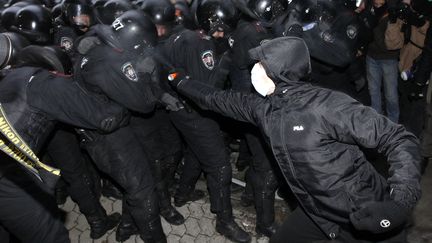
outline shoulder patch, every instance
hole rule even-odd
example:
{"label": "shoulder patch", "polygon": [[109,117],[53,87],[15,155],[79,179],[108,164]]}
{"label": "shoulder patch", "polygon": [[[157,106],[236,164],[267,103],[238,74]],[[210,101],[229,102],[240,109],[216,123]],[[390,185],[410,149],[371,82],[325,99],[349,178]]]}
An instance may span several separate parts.
{"label": "shoulder patch", "polygon": [[138,76],[134,68],[130,62],[127,62],[123,64],[121,68],[122,73],[130,80],[134,82],[138,82]]}
{"label": "shoulder patch", "polygon": [[66,51],[70,51],[72,49],[73,45],[73,40],[71,38],[67,37],[61,37],[60,44],[60,46],[66,50]]}
{"label": "shoulder patch", "polygon": [[212,70],[214,69],[215,65],[214,55],[212,50],[206,50],[208,51],[204,51],[201,55],[201,58],[204,65],[207,69]]}

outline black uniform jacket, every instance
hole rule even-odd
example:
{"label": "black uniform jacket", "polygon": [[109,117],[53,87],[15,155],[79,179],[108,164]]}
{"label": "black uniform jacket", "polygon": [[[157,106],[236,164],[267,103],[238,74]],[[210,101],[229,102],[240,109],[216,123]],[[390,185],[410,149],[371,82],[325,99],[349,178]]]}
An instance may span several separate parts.
{"label": "black uniform jacket", "polygon": [[5,75],[0,81],[0,101],[6,113],[7,118],[15,129],[32,149],[37,153],[53,128],[55,122],[60,121],[78,127],[92,129],[96,129],[105,132],[110,132],[119,127],[125,117],[127,110],[116,104],[108,100],[102,100],[92,96],[87,93],[71,78],[64,77],[53,74],[43,69],[30,67],[23,67],[15,69],[2,71]]}

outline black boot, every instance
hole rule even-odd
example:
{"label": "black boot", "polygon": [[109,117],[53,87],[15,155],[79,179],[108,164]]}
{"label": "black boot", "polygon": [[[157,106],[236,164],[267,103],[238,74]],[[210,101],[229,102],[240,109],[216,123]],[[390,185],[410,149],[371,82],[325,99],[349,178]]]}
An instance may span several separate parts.
{"label": "black boot", "polygon": [[184,223],[185,221],[184,217],[173,207],[170,204],[169,206],[163,209],[161,209],[160,214],[167,222],[173,225],[180,225]]}
{"label": "black boot", "polygon": [[185,205],[186,203],[199,200],[205,197],[205,195],[204,191],[196,189],[194,189],[188,193],[184,193],[177,191],[174,197],[174,205],[177,207],[181,207]]}
{"label": "black boot", "polygon": [[149,196],[141,202],[142,207],[138,208],[130,208],[129,212],[130,212],[139,231],[140,237],[147,243],[157,243],[161,242],[162,243],[166,242],[166,237],[163,231],[161,223],[161,219],[159,215],[158,200],[157,194],[154,190]]}
{"label": "black boot", "polygon": [[232,176],[231,165],[219,167],[216,171],[209,172],[207,179],[210,193],[211,211],[217,214],[216,231],[223,235],[232,241],[242,243],[251,241],[250,235],[238,226],[236,222],[233,220],[231,200],[231,178]]}
{"label": "black boot", "polygon": [[141,239],[146,243],[165,243],[167,242],[165,234],[164,234],[160,219],[161,218],[157,217],[147,223],[147,232],[142,232],[140,235]]}
{"label": "black boot", "polygon": [[120,200],[123,198],[123,194],[117,186],[107,178],[103,178],[102,181],[101,191],[102,195],[108,198],[112,198]]}
{"label": "black boot", "polygon": [[227,220],[221,219],[218,218],[216,224],[216,231],[230,240],[234,242],[246,243],[251,241],[251,239],[250,235],[241,228],[238,225],[232,218]]}
{"label": "black boot", "polygon": [[122,218],[117,228],[116,233],[116,241],[121,242],[128,240],[131,236],[139,233],[138,229],[135,223],[131,217],[128,212],[123,212]]}
{"label": "black boot", "polygon": [[177,152],[172,155],[168,157],[163,159],[161,162],[162,172],[164,176],[164,180],[170,194],[170,196],[174,196],[176,188],[176,182],[177,184],[176,175],[177,169],[183,158],[183,154],[180,150],[180,152]]}
{"label": "black boot", "polygon": [[272,171],[271,170],[266,172],[253,172],[251,178],[253,184],[254,190],[254,198],[257,218],[256,221],[256,232],[265,236],[270,237],[277,231],[277,227],[274,223],[275,217],[274,207],[275,193],[278,183]]}
{"label": "black boot", "polygon": [[121,216],[119,213],[115,213],[111,215],[107,216],[104,212],[103,216],[102,214],[97,214],[90,216],[87,217],[87,220],[90,226],[90,237],[93,239],[97,239],[101,237],[106,234],[106,232],[112,229],[119,223]]}
{"label": "black boot", "polygon": [[217,219],[216,224],[216,231],[230,240],[234,242],[239,242],[241,243],[246,242],[250,242],[251,238],[249,234],[241,228],[237,224],[233,219],[226,221]]}
{"label": "black boot", "polygon": [[278,227],[274,222],[273,224],[266,226],[256,224],[256,229],[255,229],[257,234],[259,235],[263,235],[267,237],[271,238],[272,235],[275,234],[278,228]]}
{"label": "black boot", "polygon": [[171,196],[168,190],[166,182],[162,174],[162,169],[161,171],[162,166],[159,160],[154,161],[154,174],[156,181],[157,179],[156,188],[159,200],[160,215],[165,218],[167,222],[174,225],[178,225],[183,224],[185,220],[183,216],[171,205]]}

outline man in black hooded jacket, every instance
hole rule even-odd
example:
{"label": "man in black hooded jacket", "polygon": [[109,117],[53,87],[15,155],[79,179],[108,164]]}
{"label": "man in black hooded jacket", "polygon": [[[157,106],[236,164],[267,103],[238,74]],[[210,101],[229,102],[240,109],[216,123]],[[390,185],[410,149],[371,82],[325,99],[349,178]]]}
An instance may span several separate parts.
{"label": "man in black hooded jacket", "polygon": [[[271,85],[256,84],[252,69],[252,81],[256,90],[267,97],[263,98],[254,94],[248,95],[231,92],[218,91],[198,82],[189,79],[183,75],[178,75],[172,82],[179,92],[188,97],[204,108],[210,109],[239,120],[250,122],[258,126],[271,148],[281,170],[287,182],[296,196],[301,206],[292,213],[272,238],[270,242],[312,242],[317,240],[336,239],[345,242],[407,242],[403,226],[411,211],[420,197],[420,159],[417,138],[401,126],[378,114],[371,108],[362,105],[350,97],[339,92],[317,87],[302,81],[311,71],[308,49],[302,39],[294,37],[282,37],[262,44],[249,52],[252,58],[259,61],[265,71],[265,76],[258,77]],[[388,178],[381,176],[367,160],[360,147],[373,148],[385,155],[389,163]]]}

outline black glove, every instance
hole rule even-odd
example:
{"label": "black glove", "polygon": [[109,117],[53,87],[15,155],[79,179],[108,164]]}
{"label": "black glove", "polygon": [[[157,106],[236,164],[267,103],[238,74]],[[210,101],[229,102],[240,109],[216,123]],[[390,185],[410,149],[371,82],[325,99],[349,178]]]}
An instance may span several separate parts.
{"label": "black glove", "polygon": [[409,209],[399,204],[394,201],[386,201],[382,202],[375,202],[368,205],[368,206],[350,214],[350,220],[354,227],[356,229],[360,231],[366,231],[378,234],[388,232],[403,225],[406,221],[410,213]]}
{"label": "black glove", "polygon": [[167,93],[163,93],[160,98],[160,100],[165,106],[167,110],[174,111],[178,111],[185,108],[182,102],[178,99]]}
{"label": "black glove", "polygon": [[124,109],[121,113],[116,116],[110,117],[107,118],[101,121],[101,124],[99,130],[102,133],[110,133],[121,127],[123,127],[130,123],[129,122],[131,114],[128,110]]}
{"label": "black glove", "polygon": [[174,69],[170,71],[169,72],[168,79],[171,86],[175,89],[176,89],[179,84],[183,81],[189,79],[189,76],[186,75],[184,70],[182,69]]}

